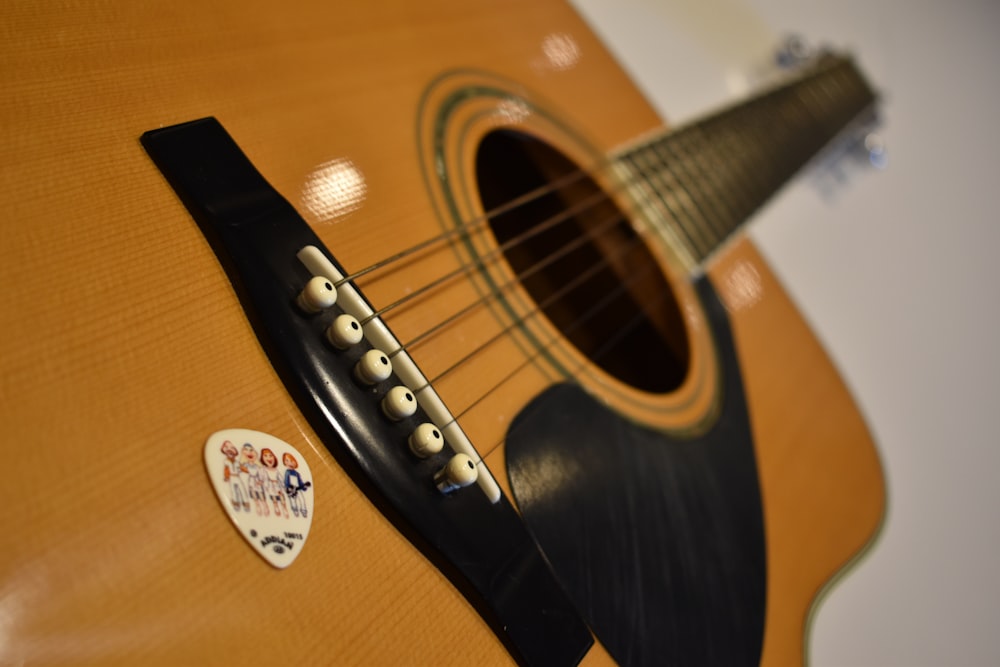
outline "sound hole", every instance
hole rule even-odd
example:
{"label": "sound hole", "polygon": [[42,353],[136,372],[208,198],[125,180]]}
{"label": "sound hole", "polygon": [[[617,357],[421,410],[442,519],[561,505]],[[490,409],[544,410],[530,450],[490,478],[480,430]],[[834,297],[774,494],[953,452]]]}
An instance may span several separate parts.
{"label": "sound hole", "polygon": [[[476,177],[482,204],[487,213],[520,197],[527,199],[523,204],[504,208],[488,220],[506,259],[538,307],[556,328],[582,353],[605,372],[634,387],[649,392],[668,392],[680,386],[688,369],[689,347],[681,313],[672,291],[651,254],[617,206],[590,177],[572,178],[579,173],[579,167],[552,147],[527,134],[500,129],[485,136],[476,151]],[[530,195],[543,187],[543,195]]]}

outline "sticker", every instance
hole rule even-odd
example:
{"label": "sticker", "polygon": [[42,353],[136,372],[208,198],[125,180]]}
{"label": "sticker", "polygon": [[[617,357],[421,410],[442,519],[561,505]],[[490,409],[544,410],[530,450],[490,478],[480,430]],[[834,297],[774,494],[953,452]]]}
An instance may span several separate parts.
{"label": "sticker", "polygon": [[312,475],[305,457],[291,445],[266,433],[244,429],[229,429],[212,433],[205,445],[204,456],[206,468],[216,494],[227,514],[243,537],[267,562],[279,569],[287,567],[297,558],[309,534],[313,513]]}

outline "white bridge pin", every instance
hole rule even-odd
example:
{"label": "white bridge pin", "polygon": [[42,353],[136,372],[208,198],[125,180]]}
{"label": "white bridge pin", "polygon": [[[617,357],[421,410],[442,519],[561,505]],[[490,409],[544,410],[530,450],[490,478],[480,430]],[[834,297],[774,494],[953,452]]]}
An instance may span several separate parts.
{"label": "white bridge pin", "polygon": [[391,362],[386,354],[380,350],[376,349],[371,349],[362,356],[355,366],[354,373],[356,378],[364,384],[372,385],[385,380],[392,374],[392,366]]}
{"label": "white bridge pin", "polygon": [[309,534],[314,510],[313,478],[306,457],[291,445],[269,434],[247,429],[228,429],[214,433],[208,438],[204,450],[204,460],[211,484],[226,513],[241,535],[257,553],[273,566],[280,569],[287,567],[298,557]]}
{"label": "white bridge pin", "polygon": [[410,449],[414,455],[420,458],[427,458],[438,453],[442,450],[444,444],[444,440],[439,430],[434,424],[425,422],[419,425],[408,438],[408,444]]}
{"label": "white bridge pin", "polygon": [[389,390],[381,403],[383,413],[392,420],[397,421],[413,415],[416,411],[417,407],[417,402],[412,392],[405,386],[398,385]]}
{"label": "white bridge pin", "polygon": [[308,314],[318,313],[335,304],[337,299],[337,292],[332,281],[325,277],[314,276],[306,285],[296,300],[299,307]]}
{"label": "white bridge pin", "polygon": [[439,491],[446,494],[474,483],[478,477],[478,470],[472,459],[464,453],[458,453],[453,456],[445,466],[434,475],[434,481]]}
{"label": "white bridge pin", "polygon": [[363,329],[357,319],[350,315],[345,313],[338,316],[326,330],[326,336],[328,341],[335,347],[342,350],[347,349],[356,344],[360,343],[363,337]]}

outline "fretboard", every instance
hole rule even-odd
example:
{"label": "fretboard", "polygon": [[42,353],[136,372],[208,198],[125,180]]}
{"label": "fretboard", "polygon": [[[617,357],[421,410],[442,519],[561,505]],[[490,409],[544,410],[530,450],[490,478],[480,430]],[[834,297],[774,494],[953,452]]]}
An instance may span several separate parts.
{"label": "fretboard", "polygon": [[697,267],[809,160],[874,105],[875,95],[851,60],[829,56],[793,80],[741,104],[626,149],[614,157],[636,197],[669,238],[681,262],[691,269]]}

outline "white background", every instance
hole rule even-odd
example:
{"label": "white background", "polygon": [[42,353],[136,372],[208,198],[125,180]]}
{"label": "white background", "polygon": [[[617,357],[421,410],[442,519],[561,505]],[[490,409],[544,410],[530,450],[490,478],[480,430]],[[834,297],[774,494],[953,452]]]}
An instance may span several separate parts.
{"label": "white background", "polygon": [[890,162],[884,172],[848,170],[845,181],[830,195],[816,184],[824,181],[814,170],[791,185],[756,218],[750,230],[840,368],[870,424],[886,468],[890,498],[887,521],[874,549],[823,601],[814,618],[808,654],[813,665],[1000,665],[1000,517],[1000,451],[995,426],[1000,416],[1000,353],[996,349],[1000,316],[993,257],[1000,251],[1000,226],[993,201],[1000,192],[1000,2],[958,0],[573,0],[665,117],[676,124],[737,96],[782,33],[795,32],[813,42],[852,51],[884,97],[882,134],[889,148]]}

